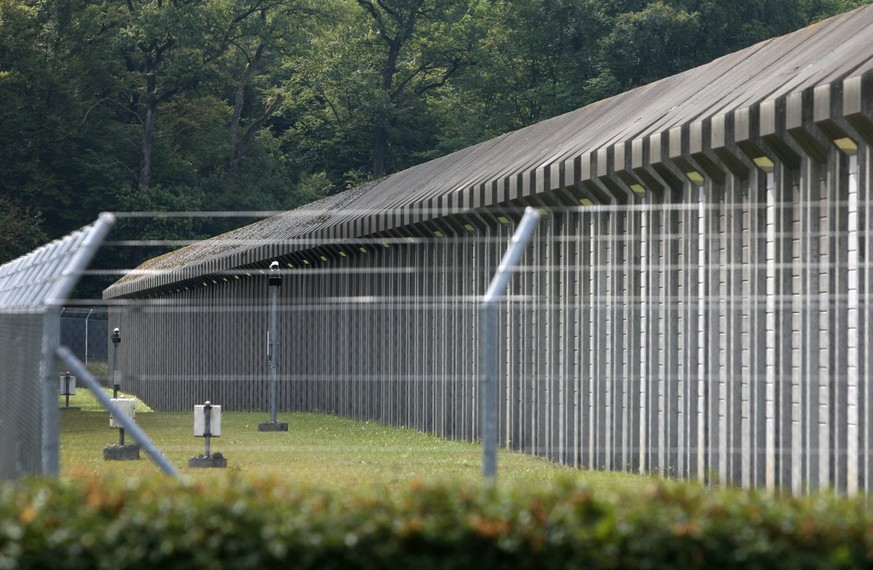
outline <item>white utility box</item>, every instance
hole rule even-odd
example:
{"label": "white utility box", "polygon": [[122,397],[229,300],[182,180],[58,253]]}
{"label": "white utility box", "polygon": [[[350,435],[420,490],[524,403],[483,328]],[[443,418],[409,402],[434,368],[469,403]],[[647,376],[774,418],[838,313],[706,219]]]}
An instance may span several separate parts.
{"label": "white utility box", "polygon": [[[194,405],[194,437],[204,437],[206,434],[205,405]],[[221,434],[221,405],[210,405],[210,412],[209,435],[213,437],[219,437]]]}
{"label": "white utility box", "polygon": [[[75,395],[76,391],[76,377],[72,375],[60,375],[59,380],[59,395]],[[67,384],[67,379],[69,381]]]}
{"label": "white utility box", "polygon": [[[110,399],[121,411],[124,415],[131,419],[135,419],[135,399],[131,398],[116,398],[118,399]],[[120,422],[116,420],[114,416],[110,413],[110,428],[123,428],[124,426]]]}

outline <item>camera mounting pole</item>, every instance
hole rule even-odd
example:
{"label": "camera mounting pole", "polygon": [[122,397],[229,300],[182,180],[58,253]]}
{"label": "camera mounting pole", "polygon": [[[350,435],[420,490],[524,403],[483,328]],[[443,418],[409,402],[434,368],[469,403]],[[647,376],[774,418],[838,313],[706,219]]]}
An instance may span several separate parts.
{"label": "camera mounting pole", "polygon": [[278,260],[270,263],[269,271],[268,284],[270,295],[270,321],[268,334],[267,351],[269,374],[269,395],[270,421],[258,424],[258,431],[288,431],[288,423],[277,421],[277,378],[278,356],[278,292],[282,282],[282,276],[280,272]]}

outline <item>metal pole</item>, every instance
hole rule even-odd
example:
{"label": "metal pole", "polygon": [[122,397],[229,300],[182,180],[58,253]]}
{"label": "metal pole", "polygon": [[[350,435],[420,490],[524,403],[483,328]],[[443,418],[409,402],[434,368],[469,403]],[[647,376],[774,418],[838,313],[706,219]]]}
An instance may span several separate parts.
{"label": "metal pole", "polygon": [[274,423],[277,421],[277,363],[278,334],[277,319],[278,285],[270,285],[271,302],[270,311],[270,353],[269,357],[270,379],[270,421]]}
{"label": "metal pole", "polygon": [[61,346],[57,348],[57,356],[68,365],[74,373],[93,394],[98,401],[128,430],[146,452],[163,471],[179,480],[184,481],[180,473],[161,453],[143,430],[114,403],[104,392],[98,381],[92,376],[67,347]]}
{"label": "metal pole", "polygon": [[59,474],[60,461],[59,456],[60,443],[59,442],[60,424],[57,400],[57,386],[56,363],[53,353],[59,344],[60,311],[51,308],[44,316],[43,341],[42,354],[40,368],[43,379],[42,426],[43,432],[41,437],[42,449],[42,475],[55,476]]}
{"label": "metal pole", "polygon": [[69,371],[67,371],[64,379],[65,383],[64,385],[65,399],[65,408],[69,408],[70,388],[70,376]]}
{"label": "metal pole", "polygon": [[207,401],[204,406],[204,430],[205,452],[205,457],[207,458],[211,457],[210,442],[211,444],[211,404]]}
{"label": "metal pole", "polygon": [[84,345],[85,349],[84,356],[84,363],[87,367],[89,359],[89,319],[93,311],[93,307],[88,313],[85,320],[85,336]]}
{"label": "metal pole", "polygon": [[481,426],[483,445],[482,471],[484,480],[492,483],[496,480],[497,470],[498,421],[497,374],[500,357],[498,327],[500,301],[517,266],[535,230],[540,217],[537,211],[528,206],[515,232],[484,297],[480,309],[480,330],[481,418]]}
{"label": "metal pole", "polygon": [[487,479],[496,478],[497,469],[498,415],[498,405],[496,391],[496,386],[499,351],[499,343],[497,334],[499,313],[497,303],[481,305],[480,345],[482,357],[480,362],[482,378],[481,391],[481,413],[483,450],[482,469],[483,477]]}
{"label": "metal pole", "polygon": [[279,265],[277,261],[273,261],[270,265],[270,272],[268,281],[268,285],[270,290],[270,324],[268,344],[268,359],[270,378],[270,421],[273,425],[277,423],[277,378],[278,356],[278,291],[282,281],[282,277],[279,271]]}
{"label": "metal pole", "polygon": [[65,309],[61,306],[69,296],[80,276],[94,255],[115,221],[114,214],[102,213],[69,262],[63,274],[54,284],[43,301],[48,310],[44,318],[42,362],[40,368],[43,382],[42,407],[43,414],[42,425],[42,467],[44,475],[57,475],[59,471],[59,412],[57,402],[57,375],[54,354],[60,343],[60,316]]}
{"label": "metal pole", "polygon": [[[121,342],[120,329],[114,328],[112,335],[112,342],[114,346],[113,355],[113,398],[117,399],[120,386],[120,373],[118,370],[118,349]],[[124,444],[125,436],[124,427],[119,428],[119,445],[123,446]]]}
{"label": "metal pole", "polygon": [[113,384],[113,398],[118,398],[118,393],[120,385],[120,374],[118,370],[118,350],[121,340],[120,332],[119,328],[114,328],[111,339],[113,344],[113,370],[112,374]]}

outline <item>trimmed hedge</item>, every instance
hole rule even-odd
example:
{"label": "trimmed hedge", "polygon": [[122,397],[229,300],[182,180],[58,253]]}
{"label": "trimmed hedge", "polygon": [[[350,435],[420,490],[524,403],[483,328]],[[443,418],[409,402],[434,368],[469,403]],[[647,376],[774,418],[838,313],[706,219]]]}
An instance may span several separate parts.
{"label": "trimmed hedge", "polygon": [[717,491],[681,483],[653,482],[638,492],[610,493],[567,479],[535,489],[466,489],[450,484],[431,485],[415,484],[394,490],[382,489],[351,496],[268,481],[230,481],[213,488],[202,485],[183,487],[169,482],[72,480],[30,480],[0,485],[0,569],[53,568],[77,569],[194,568],[236,569],[295,568],[593,568],[862,568],[873,563],[873,520],[863,499],[848,500],[822,495],[800,499],[736,490]]}

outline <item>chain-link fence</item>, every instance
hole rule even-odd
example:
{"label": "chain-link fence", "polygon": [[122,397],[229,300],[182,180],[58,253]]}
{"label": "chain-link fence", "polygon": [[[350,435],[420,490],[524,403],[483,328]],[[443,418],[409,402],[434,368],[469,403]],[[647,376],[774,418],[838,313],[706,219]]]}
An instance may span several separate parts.
{"label": "chain-link fence", "polygon": [[106,307],[63,307],[60,313],[60,343],[65,346],[80,360],[86,365],[94,363],[108,363],[108,312]]}
{"label": "chain-link fence", "polygon": [[3,388],[3,395],[0,399],[0,479],[13,479],[26,474],[54,474],[58,472],[58,380],[55,357],[59,342],[61,306],[85,269],[114,221],[114,216],[103,214],[95,223],[40,248],[27,255],[0,266],[0,384]]}
{"label": "chain-link fence", "polygon": [[41,383],[43,360],[44,330],[45,315],[41,313],[25,313],[11,314],[0,311],[0,383],[4,389],[0,401],[0,480],[16,478],[25,473],[36,474],[42,472],[42,387]]}

